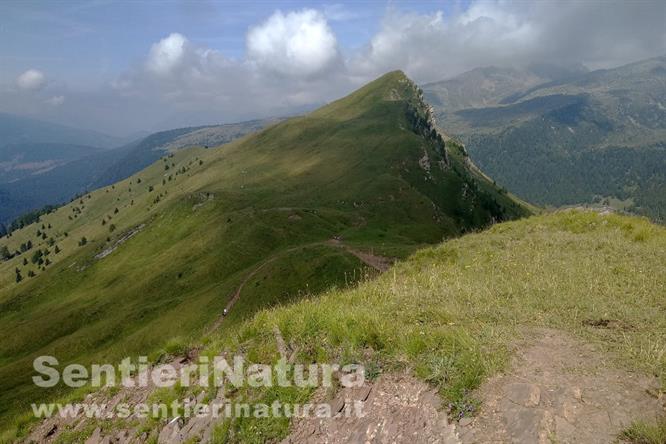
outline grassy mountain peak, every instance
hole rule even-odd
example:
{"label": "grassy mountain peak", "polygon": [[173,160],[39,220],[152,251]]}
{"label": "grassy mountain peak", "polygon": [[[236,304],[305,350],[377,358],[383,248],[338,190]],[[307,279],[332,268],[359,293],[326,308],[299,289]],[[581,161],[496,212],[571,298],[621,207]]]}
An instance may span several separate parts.
{"label": "grassy mountain peak", "polygon": [[388,260],[406,257],[421,247],[502,221],[530,214],[528,207],[497,187],[471,165],[462,147],[441,138],[418,88],[401,72],[391,72],[348,96],[308,115],[289,119],[220,147],[186,149],[167,154],[146,169],[126,179],[83,196],[0,240],[7,254],[0,266],[0,322],[14,334],[0,338],[0,414],[4,420],[21,411],[29,401],[43,395],[26,377],[35,354],[57,354],[61,363],[117,360],[128,355],[152,352],[156,358],[169,343],[194,340],[217,325],[223,309],[238,300],[220,328],[230,328],[260,309],[291,302],[334,286],[343,287],[375,272],[362,257],[378,256]]}
{"label": "grassy mountain peak", "polygon": [[313,112],[311,116],[330,116],[342,118],[349,118],[372,109],[382,102],[389,100],[394,100],[413,101],[417,96],[417,91],[418,87],[400,70],[396,70],[388,73],[367,84],[345,97],[337,100]]}

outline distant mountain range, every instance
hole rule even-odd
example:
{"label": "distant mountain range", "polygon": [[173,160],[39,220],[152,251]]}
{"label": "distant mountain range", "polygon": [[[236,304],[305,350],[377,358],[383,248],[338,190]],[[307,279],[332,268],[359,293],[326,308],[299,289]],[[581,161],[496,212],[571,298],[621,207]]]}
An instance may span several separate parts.
{"label": "distant mountain range", "polygon": [[666,57],[660,57],[612,69],[584,72],[580,70],[552,70],[483,68],[471,71],[450,80],[424,85],[425,97],[434,105],[439,124],[452,136],[463,141],[473,160],[499,183],[536,204],[557,206],[584,203],[600,203],[646,215],[662,222],[666,217]]}
{"label": "distant mountain range", "polygon": [[571,78],[589,72],[582,66],[563,67],[535,64],[523,69],[503,67],[487,67],[477,68],[451,79],[427,84],[423,86],[426,99],[432,105],[439,108],[444,108],[449,112],[470,108],[476,108],[497,105],[505,98],[521,91],[555,80]]}
{"label": "distant mountain range", "polygon": [[[0,146],[0,223],[7,224],[20,215],[47,205],[56,205],[67,201],[77,195],[121,180],[146,167],[167,152],[190,146],[213,146],[225,143],[261,128],[277,120],[272,119],[213,126],[183,128],[155,133],[124,145],[109,150],[109,145],[122,140],[112,137],[5,114],[0,114],[0,134],[7,143]],[[92,145],[80,145],[85,142]]]}

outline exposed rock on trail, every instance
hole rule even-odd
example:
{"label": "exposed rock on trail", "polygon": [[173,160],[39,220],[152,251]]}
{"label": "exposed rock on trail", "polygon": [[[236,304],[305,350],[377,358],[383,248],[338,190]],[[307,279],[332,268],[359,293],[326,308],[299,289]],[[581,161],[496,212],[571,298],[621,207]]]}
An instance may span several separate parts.
{"label": "exposed rock on trail", "polygon": [[585,344],[559,331],[551,330],[540,330],[533,342],[519,347],[509,372],[492,378],[482,385],[477,394],[482,402],[479,414],[465,427],[458,428],[463,443],[583,443],[588,444],[613,442],[621,431],[636,419],[651,420],[664,409],[663,402],[647,393],[658,383],[655,379],[612,367],[605,356],[589,344]]}
{"label": "exposed rock on trail", "polygon": [[[461,442],[456,438],[455,426],[449,423],[446,413],[440,409],[441,400],[437,392],[426,384],[410,376],[392,375],[384,375],[373,383],[366,382],[366,386],[358,388],[344,388],[330,404],[333,412],[340,412],[333,418],[305,418],[294,422],[290,436],[283,440],[282,444],[321,443],[422,443],[455,444]],[[360,408],[361,415],[345,415],[345,411],[350,408],[353,413],[355,408]]]}

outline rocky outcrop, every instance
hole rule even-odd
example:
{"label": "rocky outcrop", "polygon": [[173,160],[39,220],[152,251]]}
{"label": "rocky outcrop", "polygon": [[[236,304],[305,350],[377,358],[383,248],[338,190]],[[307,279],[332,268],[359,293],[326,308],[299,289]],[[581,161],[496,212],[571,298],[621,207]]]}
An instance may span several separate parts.
{"label": "rocky outcrop", "polygon": [[407,118],[411,126],[412,131],[421,136],[432,143],[437,153],[441,155],[443,160],[444,165],[449,166],[449,161],[445,141],[443,136],[439,130],[436,123],[432,106],[426,103],[423,97],[423,91],[410,80],[410,85],[413,89],[414,94],[408,102],[408,107],[406,112]]}

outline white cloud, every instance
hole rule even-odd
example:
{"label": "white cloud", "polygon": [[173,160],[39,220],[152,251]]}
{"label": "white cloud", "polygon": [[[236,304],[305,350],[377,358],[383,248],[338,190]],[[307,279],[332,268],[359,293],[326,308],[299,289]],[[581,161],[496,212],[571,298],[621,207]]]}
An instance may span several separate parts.
{"label": "white cloud", "polygon": [[323,14],[315,10],[307,9],[301,11],[291,12],[284,14],[280,11],[275,12],[270,18],[260,25],[249,30],[247,37],[247,53],[248,59],[256,63],[259,67],[282,75],[307,77],[319,74],[327,68],[331,66],[338,56],[337,41]]}
{"label": "white cloud", "polygon": [[52,106],[58,106],[62,105],[65,101],[65,96],[63,95],[57,95],[59,96],[54,96],[44,101],[46,103]]}
{"label": "white cloud", "polygon": [[[375,34],[365,34],[374,27],[374,17],[363,8],[347,8],[337,5],[322,6],[319,10],[277,11],[264,21],[248,29],[245,57],[229,58],[213,47],[203,46],[198,39],[178,33],[170,34],[148,46],[144,60],[133,68],[122,73],[103,90],[80,92],[69,90],[65,79],[47,83],[43,73],[31,69],[15,80],[21,89],[46,89],[37,94],[22,94],[18,87],[0,88],[0,105],[6,110],[22,110],[26,113],[50,113],[79,122],[87,121],[91,127],[112,125],[116,131],[162,128],[245,119],[298,112],[342,96],[362,84],[390,70],[401,69],[418,82],[441,80],[480,66],[500,66],[550,63],[559,64],[583,63],[592,68],[610,67],[666,53],[666,29],[663,25],[664,8],[658,1],[628,2],[608,0],[602,8],[595,2],[522,2],[507,0],[473,0],[470,4],[449,14],[435,11],[424,13],[388,7]],[[367,25],[368,29],[354,35],[368,35],[367,41],[353,41],[352,35],[340,40],[351,46],[340,48],[330,23],[340,30]],[[226,29],[220,27],[220,36],[227,36]]]}
{"label": "white cloud", "polygon": [[181,34],[177,33],[172,33],[167,37],[152,45],[146,64],[147,69],[159,75],[166,75],[170,73],[182,63],[186,52],[186,47],[189,43],[187,39]]}
{"label": "white cloud", "polygon": [[[500,66],[547,62],[562,63],[598,61],[617,65],[633,58],[650,57],[664,40],[654,26],[638,27],[636,23],[654,21],[649,7],[630,7],[614,2],[602,24],[592,27],[599,9],[583,3],[554,4],[549,2],[519,3],[502,0],[472,1],[468,8],[448,15],[442,12],[420,13],[391,8],[387,9],[379,29],[362,48],[341,52],[335,35],[327,21],[347,19],[346,10],[337,6],[286,12],[275,11],[268,19],[250,28],[246,36],[246,56],[238,59],[229,59],[216,49],[199,45],[182,34],[172,33],[152,45],[143,64],[117,78],[109,95],[134,107],[151,111],[140,114],[170,122],[170,126],[190,125],[284,114],[337,98],[390,70],[401,69],[418,82],[435,81],[481,66]],[[616,43],[614,35],[626,35]],[[562,32],[562,23],[567,23],[567,33]],[[68,94],[68,106],[75,100]]]}
{"label": "white cloud", "polygon": [[443,13],[419,14],[392,9],[388,10],[381,27],[364,50],[354,56],[348,66],[353,73],[369,76],[376,76],[393,69],[401,69],[418,81],[438,80],[480,66],[509,63],[524,59],[527,55],[535,53],[539,34],[532,24],[509,12],[484,3],[474,4],[462,15],[445,17]]}
{"label": "white cloud", "polygon": [[179,94],[181,88],[209,88],[211,82],[220,82],[219,76],[224,74],[226,70],[239,68],[240,64],[226,59],[220,52],[213,49],[197,46],[182,34],[173,33],[152,45],[144,65],[144,70],[135,71],[119,78],[112,82],[112,87],[120,91],[129,92],[140,83],[144,83],[141,88],[149,86],[167,87],[169,95],[174,96]]}
{"label": "white cloud", "polygon": [[28,70],[19,75],[16,80],[16,84],[20,89],[28,91],[34,91],[38,90],[42,88],[46,85],[46,77],[43,72],[35,69],[28,69]]}
{"label": "white cloud", "polygon": [[354,55],[347,63],[349,71],[361,77],[375,76],[392,69],[401,69],[418,81],[433,81],[456,75],[476,67],[539,64],[571,65],[584,64],[591,68],[610,67],[666,53],[666,29],[663,25],[664,7],[657,1],[627,2],[608,0],[603,7],[594,2],[525,2],[501,0],[478,0],[472,2],[466,10],[449,15],[439,12],[424,14],[389,8],[382,22],[380,30],[373,36],[364,50]]}

